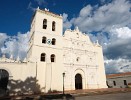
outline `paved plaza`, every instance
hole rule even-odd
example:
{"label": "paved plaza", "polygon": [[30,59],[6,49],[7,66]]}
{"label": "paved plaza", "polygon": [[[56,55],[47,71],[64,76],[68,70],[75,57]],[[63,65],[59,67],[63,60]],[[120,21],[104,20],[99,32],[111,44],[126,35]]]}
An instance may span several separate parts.
{"label": "paved plaza", "polygon": [[128,93],[120,93],[108,94],[100,95],[86,96],[76,97],[75,100],[131,100],[131,92],[126,92]]}
{"label": "paved plaza", "polygon": [[[63,94],[61,93],[57,93],[45,94],[31,95],[15,96],[8,96],[0,97],[0,100],[131,100],[131,89],[129,88],[111,88],[109,89],[96,89],[92,90],[94,89],[83,90],[67,91],[64,92],[66,93],[63,97]],[[66,98],[63,98],[64,97]]]}

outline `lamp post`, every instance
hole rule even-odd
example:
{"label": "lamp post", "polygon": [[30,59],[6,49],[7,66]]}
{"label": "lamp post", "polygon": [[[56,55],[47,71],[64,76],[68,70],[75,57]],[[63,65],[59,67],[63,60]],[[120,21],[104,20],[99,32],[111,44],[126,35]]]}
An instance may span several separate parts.
{"label": "lamp post", "polygon": [[64,91],[64,81],[65,73],[63,71],[62,76],[63,74],[63,96],[65,94]]}

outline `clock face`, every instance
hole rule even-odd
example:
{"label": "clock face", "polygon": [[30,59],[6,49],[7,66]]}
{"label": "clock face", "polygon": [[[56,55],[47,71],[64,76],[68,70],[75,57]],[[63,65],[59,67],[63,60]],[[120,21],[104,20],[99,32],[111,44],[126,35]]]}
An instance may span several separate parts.
{"label": "clock face", "polygon": [[52,44],[52,43],[51,39],[47,39],[47,44]]}

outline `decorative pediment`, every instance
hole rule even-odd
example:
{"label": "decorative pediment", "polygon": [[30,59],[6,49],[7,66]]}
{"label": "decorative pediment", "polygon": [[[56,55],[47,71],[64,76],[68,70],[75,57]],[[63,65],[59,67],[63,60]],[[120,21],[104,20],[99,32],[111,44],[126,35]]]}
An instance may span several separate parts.
{"label": "decorative pediment", "polygon": [[77,26],[74,30],[68,29],[65,31],[64,36],[66,38],[70,38],[78,40],[87,42],[91,42],[89,36],[86,34],[81,32]]}

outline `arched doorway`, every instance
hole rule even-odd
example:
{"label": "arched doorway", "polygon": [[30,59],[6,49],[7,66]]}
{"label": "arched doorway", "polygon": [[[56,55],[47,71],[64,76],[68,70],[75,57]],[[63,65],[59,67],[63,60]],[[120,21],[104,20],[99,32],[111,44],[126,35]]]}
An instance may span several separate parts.
{"label": "arched doorway", "polygon": [[80,75],[79,73],[75,75],[75,89],[82,89],[83,88],[82,85],[82,78],[81,73]]}
{"label": "arched doorway", "polygon": [[7,90],[7,86],[9,77],[9,73],[5,70],[4,69],[0,69],[0,90],[2,90],[6,91]]}

